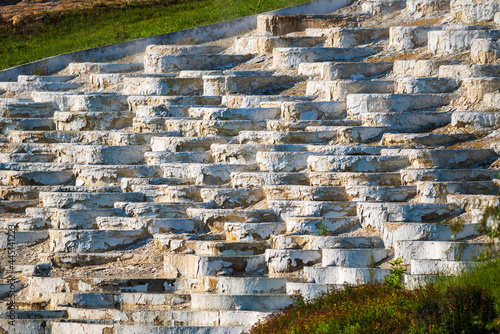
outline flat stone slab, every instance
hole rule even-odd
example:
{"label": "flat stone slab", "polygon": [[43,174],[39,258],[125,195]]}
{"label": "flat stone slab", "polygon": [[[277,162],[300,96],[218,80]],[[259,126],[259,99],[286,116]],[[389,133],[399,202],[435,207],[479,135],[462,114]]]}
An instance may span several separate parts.
{"label": "flat stone slab", "polygon": [[382,224],[386,222],[436,222],[451,217],[460,215],[462,212],[458,205],[449,203],[440,204],[404,203],[380,203],[360,202],[357,209],[361,225],[365,227],[371,226],[381,231]]}
{"label": "flat stone slab", "polygon": [[361,59],[371,55],[377,52],[375,49],[366,47],[367,48],[322,48],[318,47],[312,48],[302,48],[297,47],[293,48],[277,48],[273,49],[273,63],[276,68],[297,68],[301,62],[315,62],[330,61],[334,60],[339,61],[344,61],[356,59]]}
{"label": "flat stone slab", "polygon": [[360,284],[370,282],[382,282],[384,276],[389,274],[389,269],[373,268],[356,268],[334,267],[304,267],[304,275],[308,282],[320,284],[342,284],[346,283],[351,284]]}
{"label": "flat stone slab", "polygon": [[[321,251],[327,249],[351,249],[362,248],[364,249],[379,248],[383,247],[383,243],[381,238],[377,236],[367,237],[334,236],[305,235],[291,234],[280,234],[272,237],[270,241],[272,249],[284,249],[295,250],[293,249],[316,250]],[[327,223],[330,218],[323,218]],[[357,217],[349,217],[354,219]]]}
{"label": "flat stone slab", "polygon": [[394,245],[395,255],[397,257],[401,257],[404,263],[409,263],[413,260],[428,259],[458,261],[471,261],[478,257],[484,250],[488,243],[472,242],[467,242],[463,243],[455,241],[399,241]]}

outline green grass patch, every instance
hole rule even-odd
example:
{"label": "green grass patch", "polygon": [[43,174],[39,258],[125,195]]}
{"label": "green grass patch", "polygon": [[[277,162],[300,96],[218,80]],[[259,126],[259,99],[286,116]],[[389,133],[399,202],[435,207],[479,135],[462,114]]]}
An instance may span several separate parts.
{"label": "green grass patch", "polygon": [[153,1],[143,1],[127,2],[111,5],[92,4],[91,8],[84,8],[62,12],[46,12],[16,27],[6,26],[0,28],[0,69],[3,69],[63,53],[171,32],[255,14],[271,10],[310,2],[312,0],[261,0],[255,1],[237,0],[155,0]]}

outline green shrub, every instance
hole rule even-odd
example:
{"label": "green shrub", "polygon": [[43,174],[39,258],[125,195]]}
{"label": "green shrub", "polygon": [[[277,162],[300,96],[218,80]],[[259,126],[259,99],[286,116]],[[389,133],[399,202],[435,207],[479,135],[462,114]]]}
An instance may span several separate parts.
{"label": "green shrub", "polygon": [[386,285],[374,284],[365,284],[358,286],[345,286],[343,290],[334,290],[311,301],[306,301],[301,297],[296,297],[294,305],[280,313],[276,313],[267,318],[265,322],[256,325],[251,329],[252,334],[268,334],[351,333],[368,333],[372,334],[381,333],[490,333],[486,328],[486,324],[495,318],[494,302],[492,296],[484,289],[476,286],[452,287],[443,291],[432,285],[423,289],[411,291],[395,289]]}

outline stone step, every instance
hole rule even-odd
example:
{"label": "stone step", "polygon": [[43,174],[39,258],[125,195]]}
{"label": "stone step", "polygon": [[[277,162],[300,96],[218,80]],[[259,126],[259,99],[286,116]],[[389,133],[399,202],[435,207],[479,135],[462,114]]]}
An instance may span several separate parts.
{"label": "stone step", "polygon": [[316,171],[311,165],[310,161],[323,158],[332,160],[337,159],[341,161],[345,160],[349,161],[356,160],[361,156],[376,154],[380,153],[381,147],[362,145],[355,146],[351,145],[324,146],[318,145],[302,147],[298,145],[283,145],[284,151],[273,150],[269,151],[264,150],[256,152],[255,160],[259,165],[260,169],[275,172],[295,172],[303,170],[307,168]]}
{"label": "stone step", "polygon": [[152,151],[184,152],[196,152],[200,153],[205,152],[209,150],[213,144],[228,143],[232,139],[228,137],[206,136],[208,137],[152,137],[150,143]]}
{"label": "stone step", "polygon": [[183,164],[177,163],[175,164],[167,164],[161,165],[161,169],[162,177],[167,178],[183,178],[191,180],[195,185],[220,185],[229,183],[232,179],[232,173],[240,173],[249,172],[257,170],[257,165],[235,164]]}
{"label": "stone step", "polygon": [[0,228],[5,230],[9,229],[9,225],[15,225],[16,231],[25,231],[40,230],[44,230],[51,227],[49,223],[43,219],[39,218],[26,217],[16,218],[11,218],[8,217],[4,218],[0,218]]}
{"label": "stone step", "polygon": [[127,216],[132,217],[159,218],[186,218],[186,210],[194,206],[197,206],[196,203],[190,203],[160,202],[115,202],[115,208],[123,210]]}
{"label": "stone step", "polygon": [[295,14],[291,15],[259,15],[257,18],[257,22],[256,35],[266,35],[275,36],[286,35],[293,32],[302,31],[313,28],[328,28],[332,26],[338,25],[345,21],[349,22],[353,19],[350,15],[340,14]]}
{"label": "stone step", "polygon": [[328,267],[304,267],[304,276],[307,281],[311,283],[322,284],[358,284],[380,282],[383,280],[385,275],[389,275],[390,273],[388,269],[376,268],[357,268],[335,267],[332,266]]}
{"label": "stone step", "polygon": [[285,101],[281,103],[281,119],[295,122],[321,120],[337,120],[345,117],[346,113],[346,109],[345,102],[337,101],[316,101],[312,102],[306,101],[297,101],[289,102]]}
{"label": "stone step", "polygon": [[34,91],[31,95],[32,99],[36,102],[56,103],[58,106],[60,111],[76,111],[109,112],[113,111],[115,112],[128,110],[127,96],[114,93],[82,93],[42,92]]}
{"label": "stone step", "polygon": [[191,118],[175,118],[165,120],[165,131],[178,131],[182,136],[191,137],[222,136],[237,136],[240,131],[251,130],[265,130],[267,125],[266,121],[238,120],[199,120]]}
{"label": "stone step", "polygon": [[364,79],[383,76],[389,72],[390,72],[393,67],[393,62],[378,62],[374,63],[366,62],[317,62],[315,63],[303,63],[299,64],[299,74],[317,76],[321,80],[329,81],[343,79]]}
{"label": "stone step", "polygon": [[87,270],[91,271],[95,268],[98,271],[102,270],[102,267],[91,267],[90,266],[113,265],[118,268],[118,264],[121,266],[127,266],[129,265],[133,267],[142,266],[150,266],[153,268],[153,272],[161,266],[163,259],[162,255],[142,254],[135,254],[129,250],[125,251],[117,251],[102,253],[44,253],[42,252],[38,254],[38,258],[41,263],[46,262],[50,262],[55,268],[59,268],[63,270],[67,270],[89,266]]}
{"label": "stone step", "polygon": [[310,121],[306,120],[291,121],[281,119],[283,120],[271,120],[267,121],[267,129],[271,131],[304,131],[311,127],[321,127],[323,128],[335,126],[357,126],[361,125],[361,121],[355,120],[347,120],[343,119],[339,120],[314,120]]}
{"label": "stone step", "polygon": [[414,184],[418,182],[431,182],[435,181],[448,182],[455,181],[466,182],[491,181],[499,171],[498,169],[450,169],[405,169],[401,171],[401,179],[403,183],[407,185]]}
{"label": "stone step", "polygon": [[341,289],[344,285],[330,284],[307,283],[299,282],[287,282],[286,289],[287,294],[292,295],[300,294],[302,296],[307,300],[311,300],[336,289]]}
{"label": "stone step", "polygon": [[120,185],[121,178],[140,177],[153,177],[159,172],[159,168],[157,166],[135,165],[75,165],[73,169],[74,176],[76,177],[76,186],[97,186]]}
{"label": "stone step", "polygon": [[212,276],[207,276],[203,278],[204,288],[206,293],[225,294],[229,295],[262,294],[281,294],[286,292],[287,278],[256,277],[234,277]]}
{"label": "stone step", "polygon": [[239,172],[231,174],[231,186],[238,188],[239,187],[261,187],[265,185],[309,185],[309,179],[307,173],[270,172],[258,171],[256,172]]}
{"label": "stone step", "polygon": [[452,113],[451,124],[454,127],[458,129],[471,129],[474,131],[478,131],[494,129],[500,127],[500,112],[477,112],[463,111],[461,112],[457,111]]}
{"label": "stone step", "polygon": [[[185,253],[209,256],[246,256],[264,254],[268,245],[262,241],[255,241],[251,242],[245,241],[244,242],[234,241],[229,242],[216,240],[210,241],[189,240],[181,247],[175,249],[175,252],[180,253]],[[165,246],[164,250],[168,250]]]}
{"label": "stone step", "polygon": [[351,156],[343,155],[310,155],[307,159],[307,168],[313,172],[391,172],[408,167],[410,163],[408,158],[402,155],[385,156],[369,155],[355,155]]}
{"label": "stone step", "polygon": [[203,78],[185,78],[177,77],[174,75],[165,75],[139,74],[132,76],[130,75],[123,78],[123,93],[127,95],[165,95],[169,96],[188,95],[202,95],[203,89]]}
{"label": "stone step", "polygon": [[483,99],[485,94],[498,92],[500,89],[500,79],[497,77],[481,77],[479,78],[467,78],[463,79],[463,86],[466,90],[465,96],[467,100],[473,103],[479,102]]}
{"label": "stone step", "polygon": [[[347,236],[327,236],[309,235],[287,234],[281,234],[272,237],[270,242],[272,249],[281,249],[298,250],[296,249],[322,251],[326,249],[361,249],[383,248],[383,244],[382,239],[378,236],[370,236],[372,237],[360,236],[355,237]],[[327,223],[330,218],[324,218]]]}
{"label": "stone step", "polygon": [[413,203],[409,204],[403,203],[378,203],[360,202],[357,204],[358,216],[363,227],[371,226],[376,229],[381,230],[383,222],[437,222],[447,218],[460,215],[463,212],[457,204],[447,203],[442,204],[418,203]]}
{"label": "stone step", "polygon": [[72,131],[68,132],[54,131],[10,131],[8,134],[9,142],[14,143],[39,143],[44,144],[67,143],[76,143],[100,145],[118,146],[141,145],[149,143],[152,138],[158,136],[172,136],[176,134],[172,133],[137,133],[125,131]]}
{"label": "stone step", "polygon": [[52,102],[35,102],[28,99],[10,99],[3,99],[0,103],[0,117],[5,118],[47,118],[52,116],[57,109],[57,105]]}
{"label": "stone step", "polygon": [[430,32],[439,31],[443,30],[441,26],[394,26],[389,29],[389,46],[397,51],[409,51],[419,47],[427,46],[429,38],[428,35]]}
{"label": "stone step", "polygon": [[0,200],[0,212],[3,213],[11,212],[22,213],[24,212],[26,208],[31,207],[38,205],[39,201],[35,199],[36,200]]}
{"label": "stone step", "polygon": [[395,257],[400,257],[403,261],[403,263],[411,263],[412,260],[440,260],[463,261],[472,261],[481,255],[488,243],[480,242],[471,242],[449,241],[411,241],[399,241],[394,245]]}
{"label": "stone step", "polygon": [[273,49],[273,66],[276,68],[293,69],[298,68],[300,63],[309,62],[340,61],[351,61],[360,60],[378,52],[376,49],[367,47],[353,48],[331,48],[321,47],[309,48],[293,47],[291,48],[277,48]]}
{"label": "stone step", "polygon": [[423,94],[446,93],[452,93],[460,87],[461,81],[453,78],[400,78],[395,81],[394,86],[394,92],[397,94]]}
{"label": "stone step", "polygon": [[158,118],[167,117],[188,117],[189,115],[188,111],[191,107],[195,107],[197,105],[177,105],[166,101],[165,104],[151,105],[139,105],[135,107],[136,116],[140,118],[155,117],[160,117]]}
{"label": "stone step", "polygon": [[361,11],[364,13],[369,13],[373,15],[381,13],[391,13],[405,8],[405,1],[397,0],[368,0],[363,2],[361,6]]}
{"label": "stone step", "polygon": [[[382,145],[392,146],[391,145],[406,147],[419,146],[429,147],[442,146],[446,146],[474,139],[476,139],[476,134],[454,134],[426,133],[422,134],[418,133],[384,133],[381,140]],[[456,113],[452,113],[452,123],[453,121],[453,115]]]}
{"label": "stone step", "polygon": [[147,239],[150,235],[144,230],[65,230],[49,230],[50,242],[50,252],[56,252],[79,253],[99,253],[111,251],[133,245],[141,240]]}
{"label": "stone step", "polygon": [[405,202],[411,199],[417,195],[417,187],[413,186],[393,186],[389,187],[381,186],[368,186],[364,185],[362,186],[346,186],[346,191],[349,201],[360,201],[367,202],[365,201],[386,202]]}
{"label": "stone step", "polygon": [[76,62],[69,64],[65,71],[66,71],[71,75],[87,75],[93,73],[122,73],[140,71],[144,69],[143,63],[110,63],[88,62]]}
{"label": "stone step", "polygon": [[319,154],[320,153],[306,152],[293,152],[263,151],[258,151],[255,157],[255,162],[259,164],[259,168],[263,171],[278,172],[298,172],[303,170],[307,168],[308,157],[315,154]]}
{"label": "stone step", "polygon": [[292,304],[292,300],[291,296],[284,294],[267,294],[258,295],[248,294],[236,295],[214,294],[191,294],[191,308],[194,310],[273,310],[282,309]]}
{"label": "stone step", "polygon": [[117,294],[107,293],[63,293],[58,292],[52,294],[50,302],[50,307],[56,309],[68,307],[72,307],[88,309],[113,308],[122,309],[132,309],[136,310],[143,309],[159,309],[182,308],[184,304],[188,303],[191,299],[189,294],[150,293],[143,292],[137,293],[121,293]]}
{"label": "stone step", "polygon": [[339,218],[325,217],[289,216],[284,219],[286,223],[286,233],[297,233],[301,235],[317,235],[321,234],[334,235],[349,229],[359,224],[358,218],[356,216]]}
{"label": "stone step", "polygon": [[148,54],[169,55],[204,55],[211,54],[213,55],[222,52],[225,48],[221,46],[209,45],[148,45],[145,52]]}
{"label": "stone step", "polygon": [[144,155],[149,149],[146,145],[123,146],[93,145],[70,145],[68,152],[62,152],[58,158],[64,161],[72,162],[80,164],[91,164],[114,165],[132,165],[144,163]]}
{"label": "stone step", "polygon": [[[87,323],[77,322],[55,322],[52,326],[52,333],[55,334],[72,333],[76,334],[97,333],[102,333],[103,330],[110,329],[120,333],[131,333],[144,334],[154,332],[154,333],[171,334],[205,333],[210,334],[238,334],[250,330],[251,326],[180,326],[176,325],[168,326],[144,325],[125,325],[109,323],[107,324],[100,324],[93,321]],[[179,321],[174,323],[183,323]]]}
{"label": "stone step", "polygon": [[14,320],[6,319],[0,319],[0,328],[10,333],[17,334],[27,333],[31,332],[48,334],[47,325],[51,326],[55,322],[54,319],[18,319]]}
{"label": "stone step", "polygon": [[269,207],[277,214],[283,217],[294,216],[306,216],[327,217],[340,218],[348,216],[354,216],[356,213],[356,202],[317,201],[282,200],[267,200]]}
{"label": "stone step", "polygon": [[369,267],[371,265],[375,265],[386,260],[393,255],[393,249],[384,248],[358,249],[354,248],[348,249],[338,249],[322,249],[322,261],[321,265],[324,267],[329,266],[335,266],[355,268]]}
{"label": "stone step", "polygon": [[422,182],[417,185],[418,193],[420,197],[420,202],[425,203],[447,203],[447,196],[451,194],[466,194],[489,195],[497,195],[500,191],[500,187],[492,181],[474,181],[470,182],[464,181],[448,181],[432,182],[426,181],[428,182]]}
{"label": "stone step", "polygon": [[205,226],[199,221],[195,219],[181,218],[154,218],[132,217],[127,217],[114,216],[110,217],[97,217],[96,222],[97,228],[101,230],[140,230],[147,229],[151,234],[166,233],[196,233],[206,230]]}
{"label": "stone step", "polygon": [[52,75],[19,75],[17,79],[18,82],[66,82],[70,81],[76,77],[73,75],[68,76]]}
{"label": "stone step", "polygon": [[495,38],[478,39],[472,40],[471,49],[471,59],[473,63],[480,64],[492,64],[496,63],[499,58],[500,60],[500,48],[499,35]]}
{"label": "stone step", "polygon": [[322,81],[309,80],[307,83],[307,87],[306,94],[311,95],[316,95],[319,99],[329,101],[345,101],[348,95],[353,94],[369,93],[376,94],[389,94],[395,92],[395,82],[391,80],[370,80],[348,79],[340,79],[342,80]]}
{"label": "stone step", "polygon": [[440,107],[451,102],[451,96],[448,94],[352,94],[347,97],[347,103],[346,101],[348,115],[355,118],[364,113],[408,113],[416,110]]}
{"label": "stone step", "polygon": [[400,241],[410,240],[423,241],[443,241],[458,240],[475,236],[478,234],[476,224],[463,223],[462,228],[459,232],[456,232],[456,228],[451,224],[436,224],[416,222],[386,222],[381,224],[382,230],[381,230],[385,247],[393,247]]}
{"label": "stone step", "polygon": [[485,26],[450,26],[440,30],[428,32],[428,51],[435,55],[446,55],[465,51],[469,50],[473,41],[480,38],[498,38],[500,35],[500,30],[490,30]]}
{"label": "stone step", "polygon": [[121,129],[129,127],[132,125],[133,113],[126,111],[95,112],[93,111],[67,111],[63,112],[55,112],[53,119],[55,126],[58,131],[73,131],[104,130]]}
{"label": "stone step", "polygon": [[11,185],[18,186],[43,185],[61,185],[68,184],[74,181],[75,177],[73,173],[73,164],[38,163],[4,163],[0,165],[0,184],[3,186],[7,186]]}
{"label": "stone step", "polygon": [[155,53],[146,53],[144,59],[144,72],[148,74],[156,74],[174,72],[182,70],[209,70],[230,68],[247,61],[251,59],[253,55],[247,54],[182,54],[171,54],[167,55]]}
{"label": "stone step", "polygon": [[309,172],[309,179],[311,186],[345,186],[350,185],[354,186],[358,185],[379,186],[396,186],[401,185],[401,176],[399,172],[366,173],[364,172]]}
{"label": "stone step", "polygon": [[[162,188],[171,186],[192,185],[192,181],[191,183],[190,180],[182,178],[169,178],[147,177],[135,177],[130,178],[122,178],[120,181],[120,187],[123,192],[136,192],[136,188],[138,193],[145,189],[154,190],[162,190]],[[147,193],[147,190],[144,191]]]}
{"label": "stone step", "polygon": [[361,45],[374,43],[383,39],[387,39],[389,36],[389,28],[353,28],[335,27],[327,30],[326,35],[327,37],[325,43],[325,47],[336,47],[340,48],[355,47]]}
{"label": "stone step", "polygon": [[425,15],[426,14],[431,12],[444,11],[448,11],[450,8],[450,0],[406,0],[406,10],[411,14],[421,13]]}
{"label": "stone step", "polygon": [[145,197],[142,193],[124,193],[114,192],[110,193],[104,192],[40,192],[39,198],[41,206],[46,207],[52,207],[66,209],[80,209],[107,208],[113,208],[115,202],[139,202],[144,201]]}
{"label": "stone step", "polygon": [[317,250],[302,250],[266,249],[265,254],[265,259],[269,273],[272,275],[276,275],[296,272],[308,266],[312,266],[322,261],[322,252]]}
{"label": "stone step", "polygon": [[56,92],[69,91],[73,90],[78,89],[82,86],[82,83],[76,82],[51,82],[49,81],[45,82],[0,82],[0,91],[8,93],[14,96],[21,96],[30,93],[34,91],[47,92]]}
{"label": "stone step", "polygon": [[433,260],[411,260],[411,275],[457,275],[465,270],[473,268],[476,263],[475,262],[461,261],[434,260]]}
{"label": "stone step", "polygon": [[189,117],[205,120],[241,120],[262,121],[270,119],[277,119],[280,115],[280,108],[231,108],[209,107],[191,107],[189,110]]}
{"label": "stone step", "polygon": [[217,209],[195,208],[188,208],[187,213],[188,217],[199,219],[204,224],[208,226],[212,229],[218,230],[222,232],[224,231],[224,227],[226,223],[235,222],[246,222],[250,223],[261,222],[275,222],[279,221],[277,215],[271,209]]}
{"label": "stone step", "polygon": [[17,130],[53,130],[56,128],[56,124],[52,118],[0,118],[0,133],[7,136],[10,131]]}
{"label": "stone step", "polygon": [[232,46],[233,50],[237,54],[249,53],[254,54],[272,54],[274,48],[291,47],[314,47],[326,40],[324,36],[302,36],[298,37],[294,36],[246,36],[244,37],[237,37]]}
{"label": "stone step", "polygon": [[348,197],[344,187],[320,187],[297,185],[267,185],[262,188],[268,201],[273,200],[286,199],[290,200],[313,201],[346,201]]}
{"label": "stone step", "polygon": [[123,209],[97,209],[95,208],[86,210],[72,209],[46,208],[36,207],[31,207],[26,209],[26,216],[33,218],[39,218],[44,220],[54,228],[71,229],[89,229],[96,228],[96,218],[102,216],[123,216],[124,214]]}
{"label": "stone step", "polygon": [[472,65],[458,64],[456,65],[440,65],[438,73],[439,77],[446,78],[459,78],[482,77],[496,77],[500,75],[500,65]]}
{"label": "stone step", "polygon": [[[213,144],[211,147],[211,154],[215,162],[235,164],[233,163],[247,164],[258,163],[261,169],[276,171],[281,171],[300,170],[306,168],[306,160],[309,155],[317,155],[330,154],[334,155],[341,154],[347,155],[364,154],[376,154],[380,153],[381,147],[375,146],[360,145],[356,146],[352,145],[321,145],[299,144]],[[274,158],[281,159],[276,161]]]}
{"label": "stone step", "polygon": [[108,88],[110,92],[116,89],[116,87],[120,87],[119,85],[122,81],[123,77],[127,74],[115,73],[91,73],[89,77],[89,82],[93,89],[103,91]]}
{"label": "stone step", "polygon": [[493,149],[383,149],[381,153],[384,156],[407,157],[410,162],[411,166],[410,168],[418,169],[439,168],[462,169],[481,166],[488,165],[498,157]]}
{"label": "stone step", "polygon": [[235,188],[205,187],[200,189],[200,197],[205,202],[214,202],[218,207],[226,209],[235,208],[248,207],[259,202],[265,198],[265,195],[263,191],[259,189],[247,188]]}
{"label": "stone step", "polygon": [[[25,247],[39,243],[44,241],[48,239],[49,235],[47,231],[15,231],[14,234],[11,228],[5,230],[0,230],[0,249],[11,251],[12,247]],[[7,290],[10,291],[10,289]]]}
{"label": "stone step", "polygon": [[378,112],[362,113],[361,115],[362,125],[367,127],[376,126],[382,126],[387,127],[389,131],[404,132],[427,132],[450,123],[452,114],[453,113],[447,112],[419,111],[417,112],[406,112],[402,113],[398,112]]}
{"label": "stone step", "polygon": [[157,152],[144,152],[144,159],[147,165],[159,165],[167,163],[208,163],[213,162],[208,153],[204,152],[200,153],[196,152]]}
{"label": "stone step", "polygon": [[268,240],[272,235],[279,234],[285,232],[285,227],[283,223],[279,222],[224,222],[224,230],[226,233],[226,240],[233,242],[250,242]]}
{"label": "stone step", "polygon": [[[262,105],[266,105],[270,108],[270,104],[280,105],[284,102],[310,102],[315,98],[310,96],[304,95],[296,96],[298,95],[255,95],[237,94],[235,95],[225,95],[220,97],[222,102],[218,103],[229,108],[258,108]],[[259,74],[265,71],[255,71],[255,75]]]}
{"label": "stone step", "polygon": [[33,162],[44,163],[50,162],[54,161],[55,155],[50,153],[0,153],[0,162],[5,163]]}
{"label": "stone step", "polygon": [[206,276],[212,276],[235,275],[246,276],[258,273],[262,273],[266,268],[266,263],[264,254],[258,255],[246,255],[238,256],[234,255],[218,256],[208,256],[189,254],[173,254],[169,253],[164,255],[164,271],[167,278],[185,277],[194,278],[202,278]]}
{"label": "stone step", "polygon": [[129,110],[136,112],[142,107],[147,107],[160,106],[160,109],[164,109],[166,110],[171,107],[178,108],[182,107],[186,110],[190,107],[199,105],[202,106],[212,105],[216,106],[222,104],[222,96],[202,96],[190,95],[184,96],[180,95],[176,96],[168,96],[164,95],[156,96],[136,95],[132,95],[127,98],[129,106]]}
{"label": "stone step", "polygon": [[65,186],[61,186],[57,185],[53,186],[25,186],[19,185],[21,186],[0,186],[0,199],[5,200],[32,200],[39,199],[39,193],[42,192],[119,192],[122,190],[120,188],[115,186],[103,187],[87,187]]}
{"label": "stone step", "polygon": [[[197,331],[203,331],[203,333],[214,333],[219,326],[250,326],[270,315],[272,311],[244,311],[240,310],[234,311],[228,310],[224,311],[182,310],[127,310],[105,309],[90,309],[68,308],[68,317],[74,321],[79,320],[108,319],[115,319],[119,320],[121,324],[127,324],[141,326],[172,326],[169,328],[187,331],[187,333],[194,333]],[[225,333],[232,328],[226,327],[226,332],[220,332]],[[170,327],[160,327],[166,330]],[[134,330],[141,330],[140,326]]]}
{"label": "stone step", "polygon": [[321,144],[325,144],[332,140],[336,140],[337,136],[336,132],[332,131],[260,131],[241,131],[239,134],[239,140],[240,144],[266,144],[270,145],[283,144],[295,144],[300,143]]}
{"label": "stone step", "polygon": [[405,60],[395,60],[392,74],[398,77],[433,77],[438,76],[441,70],[441,67],[454,66],[455,62],[447,60],[437,59],[418,60],[414,59],[409,59]]}
{"label": "stone step", "polygon": [[[282,91],[293,86],[296,82],[305,80],[306,77],[283,75],[275,75],[273,71],[267,71],[259,70],[253,71],[230,70],[217,74],[208,74],[203,76],[203,95],[209,96],[218,95],[231,95],[238,94],[261,95],[265,96],[278,94]],[[258,104],[253,107],[259,107]]]}

